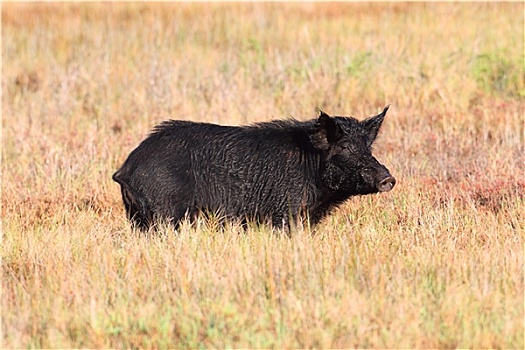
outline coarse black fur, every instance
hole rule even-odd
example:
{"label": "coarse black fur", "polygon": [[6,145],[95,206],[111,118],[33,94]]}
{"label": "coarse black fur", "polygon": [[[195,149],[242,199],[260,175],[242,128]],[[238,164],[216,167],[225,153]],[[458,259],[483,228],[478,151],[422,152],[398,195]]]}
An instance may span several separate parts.
{"label": "coarse black fur", "polygon": [[166,121],[155,127],[152,133],[133,151],[120,169],[113,175],[113,179],[120,184],[123,200],[128,217],[138,228],[147,229],[159,218],[168,220],[176,225],[186,217],[195,218],[201,211],[215,213],[225,218],[268,222],[278,227],[288,227],[291,219],[308,218],[311,224],[317,224],[330,210],[354,195],[362,195],[391,190],[396,182],[387,169],[371,155],[372,144],[376,138],[389,106],[378,115],[360,122],[352,117],[331,117],[321,111],[318,118],[310,121],[284,120],[261,123],[249,126],[222,126],[214,124],[172,120]]}

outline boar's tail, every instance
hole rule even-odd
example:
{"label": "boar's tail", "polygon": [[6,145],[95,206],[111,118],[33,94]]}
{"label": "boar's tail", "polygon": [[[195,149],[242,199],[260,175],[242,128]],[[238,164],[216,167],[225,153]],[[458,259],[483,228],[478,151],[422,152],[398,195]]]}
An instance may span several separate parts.
{"label": "boar's tail", "polygon": [[143,197],[128,184],[122,177],[121,171],[119,170],[112,176],[113,180],[120,184],[122,196],[128,219],[138,228],[144,231],[150,227],[152,223],[152,215],[146,202]]}

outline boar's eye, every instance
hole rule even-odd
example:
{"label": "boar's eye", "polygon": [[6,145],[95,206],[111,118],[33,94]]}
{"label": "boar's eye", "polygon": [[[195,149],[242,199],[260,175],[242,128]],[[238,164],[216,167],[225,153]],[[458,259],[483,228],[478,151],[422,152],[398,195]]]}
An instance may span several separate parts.
{"label": "boar's eye", "polygon": [[346,143],[341,145],[341,153],[346,156],[349,156],[357,153],[357,150],[356,145],[355,145],[351,143]]}

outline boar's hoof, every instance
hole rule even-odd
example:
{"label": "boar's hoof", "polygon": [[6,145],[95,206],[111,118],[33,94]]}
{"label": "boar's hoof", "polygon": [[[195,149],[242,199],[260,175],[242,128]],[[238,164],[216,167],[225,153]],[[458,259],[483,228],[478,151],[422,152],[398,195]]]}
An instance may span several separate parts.
{"label": "boar's hoof", "polygon": [[395,178],[391,176],[388,176],[377,184],[377,189],[381,192],[387,192],[391,190],[394,186],[396,182]]}

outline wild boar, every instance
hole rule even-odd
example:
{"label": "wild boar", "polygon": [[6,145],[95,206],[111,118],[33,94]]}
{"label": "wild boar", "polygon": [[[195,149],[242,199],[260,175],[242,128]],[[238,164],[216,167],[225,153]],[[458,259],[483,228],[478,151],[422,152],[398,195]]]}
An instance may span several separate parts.
{"label": "wild boar", "polygon": [[113,179],[120,184],[123,201],[128,217],[136,227],[146,230],[159,219],[166,220],[177,226],[184,218],[194,219],[201,212],[215,213],[224,218],[243,221],[268,222],[274,226],[288,228],[292,220],[307,219],[314,225],[322,219],[333,209],[353,196],[390,191],[397,182],[387,168],[378,162],[371,151],[389,106],[379,114],[362,121],[351,117],[331,116],[320,110],[318,118],[309,121],[281,120],[260,123],[247,126],[224,126],[207,123],[173,120],[163,122],[154,128],[151,134],[132,152],[119,170],[113,175]]}

